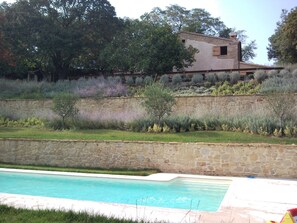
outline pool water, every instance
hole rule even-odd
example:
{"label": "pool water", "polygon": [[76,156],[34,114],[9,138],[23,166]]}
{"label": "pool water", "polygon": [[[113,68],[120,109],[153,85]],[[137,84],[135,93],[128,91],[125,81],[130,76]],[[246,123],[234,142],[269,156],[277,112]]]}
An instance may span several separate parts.
{"label": "pool water", "polygon": [[160,182],[140,180],[112,179],[106,178],[84,177],[57,175],[18,173],[5,172],[0,172],[0,193],[18,194],[36,196],[82,200],[126,204],[170,208],[174,208],[190,210],[213,211],[217,211],[229,186],[230,181],[222,181],[204,180],[188,178],[180,178],[167,182]]}

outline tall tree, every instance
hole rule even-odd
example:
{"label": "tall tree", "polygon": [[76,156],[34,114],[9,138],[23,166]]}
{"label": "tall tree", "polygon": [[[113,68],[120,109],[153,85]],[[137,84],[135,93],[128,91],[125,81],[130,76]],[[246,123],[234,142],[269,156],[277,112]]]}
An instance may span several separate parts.
{"label": "tall tree", "polygon": [[172,28],[173,32],[187,31],[191,32],[195,32],[208,35],[218,36],[220,31],[226,27],[222,21],[218,18],[213,18],[207,11],[203,9],[195,8],[191,10],[187,10],[187,9],[178,5],[172,5],[163,10],[159,8],[155,8],[149,13],[145,13],[141,18],[142,20],[150,22],[154,24],[168,24]]}
{"label": "tall tree", "polygon": [[274,34],[269,38],[269,45],[267,49],[268,51],[268,59],[275,59],[279,62],[284,63],[297,63],[297,28],[296,30],[297,24],[297,6],[289,12],[283,9],[281,16],[281,20],[277,23],[277,27]]}
{"label": "tall tree", "polygon": [[102,48],[109,42],[120,25],[120,21],[116,16],[114,9],[107,0],[87,0],[83,1],[73,0],[21,0],[4,8],[5,15],[7,23],[4,25],[7,39],[13,47],[13,51],[20,61],[29,63],[34,68],[38,67],[54,74],[54,80],[62,79],[69,75],[71,69],[79,67],[94,67],[98,69],[102,69],[98,56]]}
{"label": "tall tree", "polygon": [[167,25],[152,24],[145,21],[131,20],[126,20],[126,27],[123,32],[119,33],[107,48],[105,52],[106,58],[109,58],[110,67],[121,71],[142,72],[149,74],[160,74],[172,71],[173,67],[177,69],[181,69],[190,65],[194,60],[194,55],[197,51],[192,47],[187,49],[178,38],[177,34],[172,33],[171,28]]}
{"label": "tall tree", "polygon": [[9,66],[14,66],[15,64],[14,58],[8,44],[4,39],[4,33],[1,28],[1,24],[3,24],[5,20],[4,14],[0,7],[0,75],[3,75]]}

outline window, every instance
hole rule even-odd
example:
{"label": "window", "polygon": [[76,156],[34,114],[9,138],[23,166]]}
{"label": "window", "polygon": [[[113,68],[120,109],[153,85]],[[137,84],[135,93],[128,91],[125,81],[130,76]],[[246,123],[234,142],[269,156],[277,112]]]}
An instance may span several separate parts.
{"label": "window", "polygon": [[227,47],[228,46],[214,46],[213,49],[213,56],[216,56],[227,55],[228,50]]}
{"label": "window", "polygon": [[221,46],[220,49],[220,55],[227,55],[227,46]]}
{"label": "window", "polygon": [[185,43],[187,41],[184,39],[182,39],[182,43]]}

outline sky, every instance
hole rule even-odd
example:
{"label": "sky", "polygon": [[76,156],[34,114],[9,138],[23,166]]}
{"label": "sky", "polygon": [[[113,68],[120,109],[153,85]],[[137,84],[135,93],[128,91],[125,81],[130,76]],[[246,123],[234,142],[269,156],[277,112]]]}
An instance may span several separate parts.
{"label": "sky", "polygon": [[[224,22],[227,27],[234,28],[238,30],[246,30],[246,34],[248,37],[248,42],[255,39],[257,44],[256,57],[251,62],[258,64],[268,65],[272,65],[274,61],[269,61],[267,55],[268,38],[275,33],[276,24],[280,19],[282,9],[290,10],[297,6],[297,0],[109,0],[110,4],[114,7],[118,17],[127,17],[136,19],[145,13],[150,11],[155,7],[159,7],[164,10],[168,6],[175,4],[184,7],[189,10],[195,8],[202,8],[209,12],[212,17],[219,17]],[[8,2],[14,2],[14,0],[5,0]]]}
{"label": "sky", "polygon": [[238,30],[246,30],[246,35],[249,37],[248,42],[255,39],[258,48],[256,51],[256,57],[250,62],[266,65],[272,65],[274,61],[269,61],[267,55],[268,38],[275,33],[276,24],[280,19],[282,9],[290,10],[297,6],[297,0],[109,0],[110,4],[114,6],[118,17],[127,17],[136,19],[145,13],[150,11],[155,7],[159,7],[164,10],[168,6],[175,4],[184,7],[189,10],[195,8],[202,8],[209,12],[212,17],[219,17],[224,22],[227,27],[234,28]]}

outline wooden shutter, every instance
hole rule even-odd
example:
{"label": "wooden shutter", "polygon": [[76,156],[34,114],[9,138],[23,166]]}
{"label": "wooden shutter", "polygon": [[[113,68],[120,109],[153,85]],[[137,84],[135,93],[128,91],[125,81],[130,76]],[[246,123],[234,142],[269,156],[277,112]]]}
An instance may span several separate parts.
{"label": "wooden shutter", "polygon": [[213,49],[213,56],[220,56],[220,52],[221,54],[220,50],[220,46],[214,46]]}

